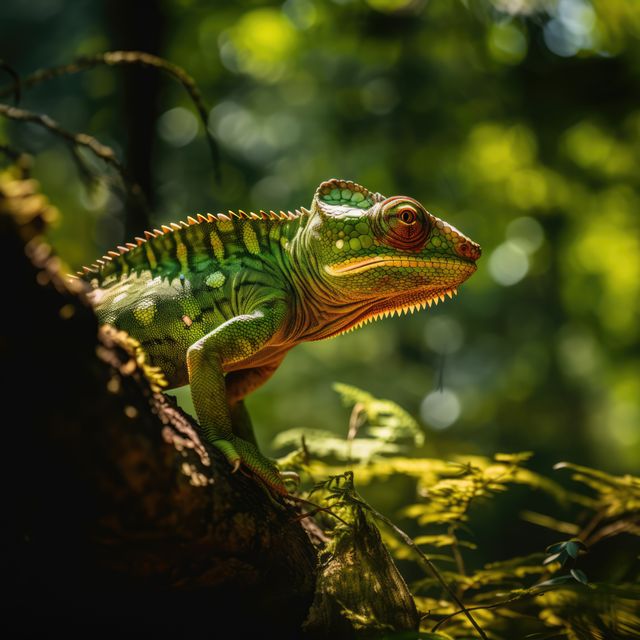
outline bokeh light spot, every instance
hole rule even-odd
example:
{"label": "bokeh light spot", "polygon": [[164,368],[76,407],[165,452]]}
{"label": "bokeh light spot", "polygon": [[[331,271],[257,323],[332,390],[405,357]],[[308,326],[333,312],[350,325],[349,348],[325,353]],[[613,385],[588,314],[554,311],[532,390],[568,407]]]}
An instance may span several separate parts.
{"label": "bokeh light spot", "polygon": [[276,8],[261,8],[245,13],[235,26],[222,34],[219,43],[221,60],[229,70],[236,72],[240,71],[265,81],[274,82],[280,79],[289,61],[293,60],[293,53],[298,41],[298,33],[289,18]]}
{"label": "bokeh light spot", "polygon": [[426,424],[435,429],[444,429],[452,425],[459,417],[461,410],[460,403],[456,394],[448,388],[431,392],[423,399],[420,410],[421,417]]}
{"label": "bokeh light spot", "polygon": [[512,221],[508,226],[506,232],[506,236],[510,243],[518,247],[527,254],[531,254],[538,250],[542,245],[544,241],[544,232],[539,222],[531,217],[520,217]]}
{"label": "bokeh light spot", "polygon": [[159,118],[158,125],[158,133],[163,140],[174,147],[181,147],[186,145],[196,137],[198,129],[198,122],[195,116],[185,108],[177,107],[166,112]]}
{"label": "bokeh light spot", "polygon": [[285,202],[290,196],[290,189],[288,183],[279,176],[267,176],[256,183],[251,190],[251,198],[259,207],[267,209],[271,208],[276,209],[280,203]]}
{"label": "bokeh light spot", "polygon": [[317,10],[313,3],[309,0],[286,0],[283,5],[282,10],[283,12],[297,28],[302,30],[310,28],[316,23],[317,17]]}
{"label": "bokeh light spot", "polygon": [[510,286],[522,280],[528,272],[529,268],[529,261],[526,253],[517,244],[507,241],[496,248],[491,255],[489,259],[489,271],[494,280],[498,283],[504,286]]}
{"label": "bokeh light spot", "polygon": [[527,50],[527,41],[523,32],[514,23],[504,22],[504,23],[492,25],[489,31],[488,38],[488,46],[491,56],[497,61],[506,64],[516,65],[525,57]]}
{"label": "bokeh light spot", "polygon": [[424,0],[367,0],[367,4],[376,10],[385,13],[407,12],[409,11],[417,13],[421,10],[424,4]]}
{"label": "bokeh light spot", "polygon": [[545,25],[543,35],[545,43],[552,52],[561,57],[569,57],[575,55],[580,51],[591,49],[595,43],[593,35],[596,19],[593,7],[583,0],[559,0],[557,7],[555,17]]}

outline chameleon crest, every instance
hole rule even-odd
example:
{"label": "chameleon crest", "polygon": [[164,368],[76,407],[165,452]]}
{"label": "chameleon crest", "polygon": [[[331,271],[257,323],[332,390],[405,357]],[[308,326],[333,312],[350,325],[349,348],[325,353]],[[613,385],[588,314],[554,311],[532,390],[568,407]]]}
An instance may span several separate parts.
{"label": "chameleon crest", "polygon": [[112,252],[79,274],[93,285],[91,296],[99,321],[126,331],[141,343],[152,365],[161,368],[171,388],[189,383],[203,437],[224,454],[236,470],[242,464],[276,492],[287,493],[275,465],[258,451],[243,398],[272,376],[289,349],[301,342],[336,336],[374,319],[429,306],[457,293],[457,287],[475,271],[481,248],[447,223],[430,214],[418,201],[406,196],[385,197],[350,181],[332,179],[319,185],[309,209],[302,207],[292,212],[234,212],[200,215],[153,230]]}

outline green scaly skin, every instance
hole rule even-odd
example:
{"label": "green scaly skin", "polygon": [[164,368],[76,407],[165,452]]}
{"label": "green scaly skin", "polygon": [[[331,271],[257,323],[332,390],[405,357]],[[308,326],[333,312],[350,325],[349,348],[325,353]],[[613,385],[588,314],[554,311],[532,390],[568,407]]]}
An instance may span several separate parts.
{"label": "green scaly skin", "polygon": [[416,200],[403,196],[386,198],[350,181],[330,180],[319,185],[310,208],[292,212],[210,214],[156,230],[111,253],[79,274],[94,287],[90,295],[100,322],[126,331],[140,342],[153,365],[161,368],[171,388],[189,384],[203,438],[223,453],[236,471],[241,464],[279,494],[288,493],[276,466],[259,452],[242,398],[265,382],[273,374],[290,348],[301,342],[333,337],[380,317],[424,307],[454,294],[457,287],[475,271],[481,248],[448,224],[431,215]]}

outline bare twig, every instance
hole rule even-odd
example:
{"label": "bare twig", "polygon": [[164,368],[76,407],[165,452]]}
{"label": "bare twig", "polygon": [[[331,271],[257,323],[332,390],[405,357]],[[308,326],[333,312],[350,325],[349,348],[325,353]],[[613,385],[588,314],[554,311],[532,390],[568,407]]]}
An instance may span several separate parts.
{"label": "bare twig", "polygon": [[97,182],[97,177],[93,173],[80,153],[79,148],[75,145],[69,145],[68,147],[81,179],[88,191],[89,191],[94,187]]}
{"label": "bare twig", "polygon": [[596,511],[591,519],[583,528],[577,536],[581,540],[586,544],[586,542],[600,524],[606,517],[606,507],[602,507],[600,510]]}
{"label": "bare twig", "polygon": [[[452,539],[451,546],[457,569],[460,575],[466,575],[466,570],[456,534],[456,529],[454,525],[451,525],[448,529],[448,533]],[[463,593],[462,585],[458,582],[457,589],[457,593],[460,598],[462,597]]]}
{"label": "bare twig", "polygon": [[295,519],[299,521],[305,518],[312,517],[320,512],[326,513],[337,519],[346,526],[350,528],[351,525],[328,508],[327,507],[323,507],[313,502],[298,496],[290,495],[287,498],[295,502],[313,507],[313,511],[298,515]]}
{"label": "bare twig", "polygon": [[33,123],[47,130],[53,134],[63,139],[75,147],[80,147],[88,149],[96,156],[115,169],[121,177],[130,192],[148,212],[148,208],[144,194],[140,186],[130,178],[126,169],[120,162],[112,148],[99,142],[96,138],[84,133],[74,133],[63,128],[54,120],[46,114],[39,114],[0,103],[0,114],[12,120]]}
{"label": "bare twig", "polygon": [[477,632],[480,637],[484,640],[488,640],[487,636],[471,614],[469,610],[451,587],[447,583],[442,576],[437,568],[430,559],[416,544],[411,537],[398,527],[390,520],[383,515],[372,509],[373,514],[396,533],[403,541],[408,546],[418,555],[436,579],[455,602]]}
{"label": "bare twig", "polygon": [[114,168],[120,173],[125,173],[125,169],[117,159],[113,150],[87,134],[70,132],[64,129],[54,120],[45,114],[39,114],[9,106],[4,104],[0,104],[0,114],[12,120],[34,123],[42,127],[75,145],[81,146],[89,149],[98,157]]}
{"label": "bare twig", "polygon": [[615,521],[592,532],[592,534],[584,540],[586,546],[591,547],[606,538],[628,532],[637,535],[640,533],[640,523],[636,522],[633,520],[623,520]]}
{"label": "bare twig", "polygon": [[[208,128],[208,114],[200,91],[194,79],[180,67],[162,58],[145,52],[135,51],[112,51],[106,53],[80,57],[70,64],[39,70],[25,78],[22,83],[22,87],[26,89],[50,79],[91,69],[103,65],[111,66],[126,65],[138,65],[158,69],[170,75],[180,82],[189,95],[197,111],[204,128],[211,154],[215,178],[220,181],[220,166],[218,145]],[[11,86],[0,89],[0,98],[16,91],[19,84],[18,80]]]}
{"label": "bare twig", "polygon": [[[467,608],[466,611],[487,610],[501,608],[512,603],[527,599],[536,597],[544,594],[548,590],[541,590],[534,592],[531,589],[526,592],[507,599],[486,605],[479,605]],[[432,627],[431,631],[435,634],[440,627],[453,618],[466,612],[463,608],[459,610],[447,615],[439,621]]]}

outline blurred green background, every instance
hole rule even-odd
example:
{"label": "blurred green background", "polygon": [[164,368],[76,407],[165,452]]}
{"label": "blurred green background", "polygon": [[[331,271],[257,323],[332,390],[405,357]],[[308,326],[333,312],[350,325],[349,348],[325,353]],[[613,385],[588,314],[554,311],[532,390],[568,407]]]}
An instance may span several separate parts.
{"label": "blurred green background", "polygon": [[[204,132],[186,95],[176,83],[149,70],[103,68],[49,82],[24,94],[21,106],[50,115],[70,130],[87,132],[115,148],[150,196],[154,226],[198,212],[307,206],[318,183],[330,177],[350,178],[386,195],[409,194],[483,245],[478,271],[453,300],[416,315],[383,321],[337,339],[294,349],[273,379],[248,400],[261,442],[267,445],[280,430],[305,426],[346,432],[348,413],[331,387],[332,381],[343,381],[397,402],[422,420],[431,455],[535,450],[532,466],[546,472],[561,458],[615,472],[638,471],[640,450],[640,4],[634,0],[300,0],[214,3],[197,0],[134,3],[122,1],[4,0],[0,5],[0,56],[22,74],[88,54],[119,48],[140,49],[162,55],[194,75],[210,108],[208,126],[221,145],[222,181],[215,183]],[[50,238],[71,270],[140,232],[139,221],[127,219],[122,191],[110,187],[113,175],[88,191],[81,181],[68,148],[37,128],[1,122],[0,135],[36,155],[34,174],[63,214]]]}

